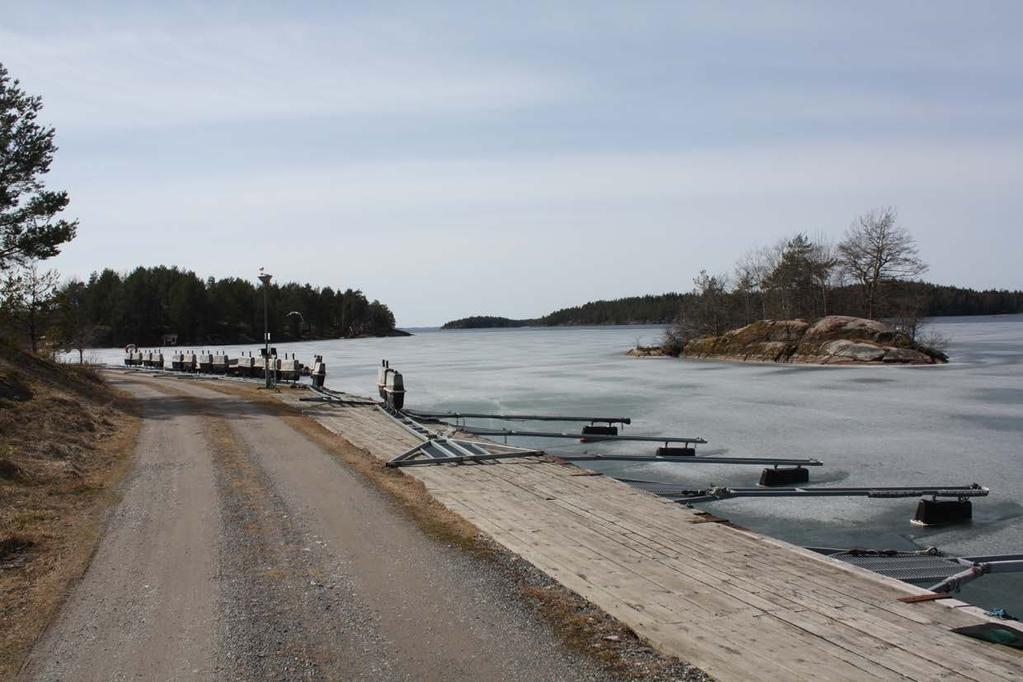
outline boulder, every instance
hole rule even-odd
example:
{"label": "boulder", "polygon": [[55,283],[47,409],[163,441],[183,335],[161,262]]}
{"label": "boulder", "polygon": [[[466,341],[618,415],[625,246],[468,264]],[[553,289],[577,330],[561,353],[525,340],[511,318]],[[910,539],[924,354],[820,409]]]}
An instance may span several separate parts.
{"label": "boulder", "polygon": [[638,346],[626,352],[626,355],[637,357],[663,357],[667,355],[660,346]]}
{"label": "boulder", "polygon": [[[761,320],[716,336],[699,338],[686,343],[682,352],[683,357],[726,359],[749,361],[831,364],[931,364],[948,361],[946,355],[917,343],[906,334],[883,322],[847,316],[828,316],[812,324],[802,320]],[[646,348],[636,348],[628,354],[645,356],[657,354]]]}
{"label": "boulder", "polygon": [[844,339],[840,339],[824,343],[820,348],[820,355],[825,362],[829,359],[848,359],[859,362],[875,362],[880,360],[886,355],[886,349],[873,343],[860,342]]}
{"label": "boulder", "polygon": [[932,364],[936,361],[927,355],[917,350],[906,348],[889,348],[882,359],[883,363],[902,364]]}

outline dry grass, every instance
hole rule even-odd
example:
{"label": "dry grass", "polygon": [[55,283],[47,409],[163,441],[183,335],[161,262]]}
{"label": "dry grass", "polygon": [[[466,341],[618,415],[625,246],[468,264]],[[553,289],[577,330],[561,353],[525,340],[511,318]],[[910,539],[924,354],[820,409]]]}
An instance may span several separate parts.
{"label": "dry grass", "polygon": [[54,615],[74,581],[83,574],[98,543],[106,509],[115,501],[117,485],[129,468],[141,421],[134,413],[129,399],[107,387],[93,370],[57,365],[6,347],[0,351],[0,384],[26,389],[0,400],[0,615],[0,679],[9,679],[16,673],[29,650]]}

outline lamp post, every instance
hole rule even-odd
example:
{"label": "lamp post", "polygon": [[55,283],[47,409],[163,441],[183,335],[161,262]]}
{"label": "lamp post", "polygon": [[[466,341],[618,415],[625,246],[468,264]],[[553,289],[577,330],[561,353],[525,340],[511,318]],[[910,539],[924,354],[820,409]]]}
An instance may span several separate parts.
{"label": "lamp post", "polygon": [[268,390],[271,386],[271,375],[269,366],[270,358],[270,334],[268,326],[268,290],[272,275],[268,273],[261,267],[259,271],[258,279],[262,282],[263,286],[264,300],[264,335],[265,343],[264,364],[265,386]]}

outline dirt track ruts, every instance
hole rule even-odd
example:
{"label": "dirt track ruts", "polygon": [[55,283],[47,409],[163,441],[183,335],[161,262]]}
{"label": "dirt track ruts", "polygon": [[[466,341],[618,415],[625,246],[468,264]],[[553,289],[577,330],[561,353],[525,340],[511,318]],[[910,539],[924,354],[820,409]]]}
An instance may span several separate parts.
{"label": "dirt track ruts", "polygon": [[520,601],[516,585],[488,569],[486,562],[427,536],[385,496],[263,405],[186,382],[134,376],[111,379],[142,402],[144,422],[135,466],[92,563],[55,622],[33,650],[22,674],[27,679],[438,679],[543,680],[601,679],[607,676],[592,659],[564,649],[546,623]]}

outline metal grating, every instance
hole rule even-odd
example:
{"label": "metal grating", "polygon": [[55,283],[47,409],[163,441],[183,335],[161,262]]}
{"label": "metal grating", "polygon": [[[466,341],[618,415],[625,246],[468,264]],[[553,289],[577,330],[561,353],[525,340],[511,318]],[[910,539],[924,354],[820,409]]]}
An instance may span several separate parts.
{"label": "metal grating", "polygon": [[954,558],[917,554],[888,556],[880,555],[862,555],[846,552],[840,552],[829,555],[832,557],[895,579],[912,582],[940,581],[962,571],[965,566]]}

